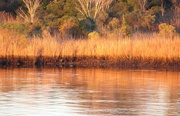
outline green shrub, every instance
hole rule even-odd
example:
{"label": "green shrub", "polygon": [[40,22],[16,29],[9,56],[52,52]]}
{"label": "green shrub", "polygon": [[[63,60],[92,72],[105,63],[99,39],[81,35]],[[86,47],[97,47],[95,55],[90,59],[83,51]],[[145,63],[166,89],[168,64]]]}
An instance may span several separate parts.
{"label": "green shrub", "polygon": [[120,32],[123,37],[130,36],[131,34],[131,28],[127,23],[123,15],[122,26],[121,24]]}
{"label": "green shrub", "polygon": [[96,20],[96,25],[98,29],[102,29],[104,25],[108,25],[106,24],[107,22],[109,17],[108,16],[108,12],[107,14],[104,10],[103,12],[99,14],[98,18]]}
{"label": "green shrub", "polygon": [[165,24],[167,23],[163,23],[159,25],[159,32],[160,36],[167,38],[173,38],[173,37],[176,33],[175,27],[171,25]]}
{"label": "green shrub", "polygon": [[35,36],[39,35],[37,36],[41,35],[41,25],[36,23],[32,24],[28,23],[15,22],[13,23],[0,23],[0,29],[7,29],[13,31],[22,35],[24,35],[28,37],[31,37]]}
{"label": "green shrub", "polygon": [[88,35],[88,40],[94,40],[99,39],[100,36],[98,32],[94,31],[92,33],[91,31]]}
{"label": "green shrub", "polygon": [[79,21],[76,19],[78,18],[65,16],[62,18],[61,18],[59,26],[59,30],[61,35],[64,36],[69,36],[77,38],[78,37],[82,35],[81,29],[80,29],[79,25]]}
{"label": "green shrub", "polygon": [[93,19],[89,18],[90,19],[86,19],[80,20],[80,27],[84,34],[87,35],[89,34],[87,33],[94,32],[92,31],[96,30],[97,26],[95,21]]}
{"label": "green shrub", "polygon": [[16,23],[0,23],[0,28],[3,29],[7,29],[12,30],[18,33],[25,34],[27,34],[28,30],[28,27],[26,23],[22,23],[18,22]]}
{"label": "green shrub", "polygon": [[115,31],[120,28],[120,22],[117,18],[113,18],[109,23],[108,25],[108,29],[112,31]]}
{"label": "green shrub", "polygon": [[41,27],[42,28],[40,24],[38,23],[32,23],[34,24],[30,24],[28,25],[28,29],[27,36],[30,37],[37,36],[41,36],[42,31]]}
{"label": "green shrub", "polygon": [[141,26],[146,29],[150,29],[153,24],[154,24],[155,20],[155,16],[153,15],[146,15],[145,17],[144,15],[140,21],[141,21]]}

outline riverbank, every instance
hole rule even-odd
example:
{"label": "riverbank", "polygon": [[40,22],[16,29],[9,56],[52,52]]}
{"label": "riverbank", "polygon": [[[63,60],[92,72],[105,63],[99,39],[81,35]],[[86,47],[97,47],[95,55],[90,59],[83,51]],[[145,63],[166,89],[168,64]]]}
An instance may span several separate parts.
{"label": "riverbank", "polygon": [[67,39],[55,37],[50,36],[48,33],[44,33],[42,37],[26,38],[26,37],[7,30],[1,31],[0,42],[0,67],[54,67],[61,67],[65,66],[70,67],[112,67],[134,69],[155,69],[176,70],[180,70],[180,36],[175,36],[171,38],[162,37],[157,34],[141,34],[126,38],[121,37],[115,34],[108,35],[106,36],[93,39]]}
{"label": "riverbank", "polygon": [[138,69],[157,70],[163,70],[180,71],[180,59],[166,59],[166,61],[164,61],[161,59],[144,59],[140,58],[124,59],[122,58],[118,60],[116,60],[105,58],[87,58],[89,57],[80,58],[80,59],[75,57],[73,58],[60,58],[45,57],[29,58],[14,57],[8,58],[2,58],[1,56],[0,61],[0,66],[1,68],[8,67],[22,67],[26,68],[39,67],[54,68],[69,67],[74,68],[78,67],[91,68],[111,68],[130,69]]}

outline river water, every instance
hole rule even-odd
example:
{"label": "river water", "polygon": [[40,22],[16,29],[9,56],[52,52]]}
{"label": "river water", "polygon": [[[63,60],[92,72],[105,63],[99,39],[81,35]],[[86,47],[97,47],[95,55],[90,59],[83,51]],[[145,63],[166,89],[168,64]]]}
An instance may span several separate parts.
{"label": "river water", "polygon": [[130,115],[139,116],[170,116],[168,115],[176,116],[180,115],[180,72],[176,72],[139,70],[128,70],[106,69],[83,69],[79,68],[75,69],[41,69],[29,68],[25,69],[21,68],[22,69],[0,69],[0,116],[119,116],[123,115],[132,116]]}

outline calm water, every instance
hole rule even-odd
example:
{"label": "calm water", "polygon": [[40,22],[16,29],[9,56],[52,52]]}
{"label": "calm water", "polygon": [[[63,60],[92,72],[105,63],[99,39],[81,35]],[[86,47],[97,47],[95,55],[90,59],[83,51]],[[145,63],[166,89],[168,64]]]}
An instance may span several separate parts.
{"label": "calm water", "polygon": [[168,115],[176,116],[180,115],[180,72],[151,71],[137,71],[123,70],[101,69],[0,69],[0,116],[98,116],[118,116],[125,115],[132,116],[130,115],[141,116],[170,116]]}

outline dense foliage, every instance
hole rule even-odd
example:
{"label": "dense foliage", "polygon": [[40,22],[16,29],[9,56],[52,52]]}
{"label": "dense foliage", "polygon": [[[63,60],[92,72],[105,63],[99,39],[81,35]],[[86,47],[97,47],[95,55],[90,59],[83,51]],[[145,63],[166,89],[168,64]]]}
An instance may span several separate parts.
{"label": "dense foliage", "polygon": [[[90,17],[83,17],[78,10],[79,5],[77,0],[42,0],[40,7],[38,7],[35,17],[39,20],[33,23],[30,23],[20,20],[17,10],[21,7],[26,14],[28,11],[25,5],[22,0],[0,0],[0,11],[3,12],[10,13],[17,21],[6,24],[2,24],[6,22],[0,16],[0,28],[14,28],[19,31],[23,29],[20,28],[26,29],[22,32],[29,36],[41,34],[42,30],[48,30],[53,34],[54,32],[58,33],[63,36],[71,36],[75,37],[86,36],[90,33],[95,31],[102,35],[105,32],[120,33],[123,35],[130,35],[130,34],[138,31],[145,32],[150,32],[158,30],[159,24],[166,23],[174,27],[178,33],[180,30],[180,4],[179,0],[113,0],[109,6],[109,7],[100,12],[95,20]],[[92,6],[92,13],[95,9]]]}

